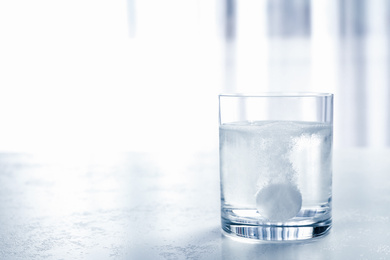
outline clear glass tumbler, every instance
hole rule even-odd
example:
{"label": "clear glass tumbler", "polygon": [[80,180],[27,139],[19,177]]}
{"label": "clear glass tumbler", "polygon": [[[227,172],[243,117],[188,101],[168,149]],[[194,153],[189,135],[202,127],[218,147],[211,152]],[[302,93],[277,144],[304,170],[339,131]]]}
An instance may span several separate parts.
{"label": "clear glass tumbler", "polygon": [[332,193],[332,150],[333,128],[333,95],[320,93],[263,93],[254,95],[238,94],[223,94],[219,96],[220,177],[221,185],[221,215],[222,229],[228,235],[256,240],[283,241],[305,240],[326,234],[331,229]]}

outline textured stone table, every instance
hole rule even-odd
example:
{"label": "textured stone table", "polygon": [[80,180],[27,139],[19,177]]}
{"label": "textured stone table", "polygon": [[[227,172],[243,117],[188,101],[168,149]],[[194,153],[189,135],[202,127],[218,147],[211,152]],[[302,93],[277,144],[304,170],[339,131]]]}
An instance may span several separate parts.
{"label": "textured stone table", "polygon": [[334,162],[334,222],[332,230],[328,236],[310,242],[281,244],[237,242],[222,235],[220,230],[218,152],[205,154],[141,154],[137,153],[88,155],[48,155],[0,154],[0,259],[327,259],[390,259],[390,150],[375,151],[364,149],[335,151]]}

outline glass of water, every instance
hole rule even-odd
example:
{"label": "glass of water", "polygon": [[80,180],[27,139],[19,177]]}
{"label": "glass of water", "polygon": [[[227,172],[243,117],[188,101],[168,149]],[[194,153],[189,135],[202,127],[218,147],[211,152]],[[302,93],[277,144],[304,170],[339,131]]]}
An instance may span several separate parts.
{"label": "glass of water", "polygon": [[327,233],[331,228],[332,196],[332,151],[333,129],[333,95],[322,93],[264,93],[255,95],[237,94],[223,94],[219,96],[220,177],[221,185],[221,216],[222,228],[225,234],[236,237],[247,238],[254,240],[283,241],[303,240],[321,236]]}

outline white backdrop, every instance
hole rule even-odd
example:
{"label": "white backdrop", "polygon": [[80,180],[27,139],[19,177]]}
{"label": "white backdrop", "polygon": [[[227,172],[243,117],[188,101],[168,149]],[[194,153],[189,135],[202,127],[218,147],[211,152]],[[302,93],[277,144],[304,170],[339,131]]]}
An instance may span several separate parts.
{"label": "white backdrop", "polygon": [[[0,3],[0,151],[158,151],[207,151],[216,149],[218,144],[217,118],[218,114],[217,93],[227,91],[253,91],[274,90],[335,92],[335,146],[390,146],[389,41],[390,4],[386,0],[366,1],[290,1],[291,12],[299,12],[299,7],[308,6],[310,30],[299,37],[286,37],[278,40],[267,38],[267,18],[272,16],[264,1],[208,1],[204,0],[176,1],[139,0],[113,1],[104,0],[92,1],[7,0]],[[234,27],[234,37],[225,40],[227,23]],[[225,11],[226,3],[231,3],[231,11]],[[228,12],[234,15],[234,19],[226,20]],[[273,1],[282,6],[285,1]],[[274,10],[273,16],[280,14]]]}
{"label": "white backdrop", "polygon": [[[41,0],[33,1],[20,0],[16,1],[0,1],[0,151],[61,151],[74,152],[122,150],[128,151],[207,150],[214,149],[217,144],[217,108],[218,78],[222,77],[216,56],[219,51],[215,25],[211,28],[205,21],[216,19],[213,11],[207,11],[199,18],[199,10],[192,10],[197,1],[185,3],[173,2],[166,4],[136,1],[137,15],[133,20],[137,22],[135,39],[129,36],[129,4],[125,1],[49,1]],[[210,37],[204,37],[201,28],[207,28]],[[175,9],[172,4],[182,5]]]}
{"label": "white backdrop", "polygon": [[336,0],[324,1],[302,0],[273,0],[261,1],[251,0],[245,1],[225,0],[227,10],[233,7],[232,11],[226,11],[226,25],[230,33],[227,37],[227,61],[226,72],[226,80],[225,85],[229,91],[245,92],[260,91],[301,91],[330,92],[335,94],[334,129],[335,147],[363,146],[380,147],[390,146],[390,2],[385,0]]}

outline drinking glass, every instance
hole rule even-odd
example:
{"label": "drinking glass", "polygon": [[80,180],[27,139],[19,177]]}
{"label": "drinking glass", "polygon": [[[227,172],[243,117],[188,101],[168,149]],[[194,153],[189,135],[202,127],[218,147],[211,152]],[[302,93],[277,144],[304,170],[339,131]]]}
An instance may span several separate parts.
{"label": "drinking glass", "polygon": [[261,93],[259,94],[223,94],[219,96],[219,118],[221,209],[222,229],[226,235],[254,240],[283,241],[304,240],[324,235],[330,230],[332,222],[332,151],[333,129],[333,95],[325,93]]}

